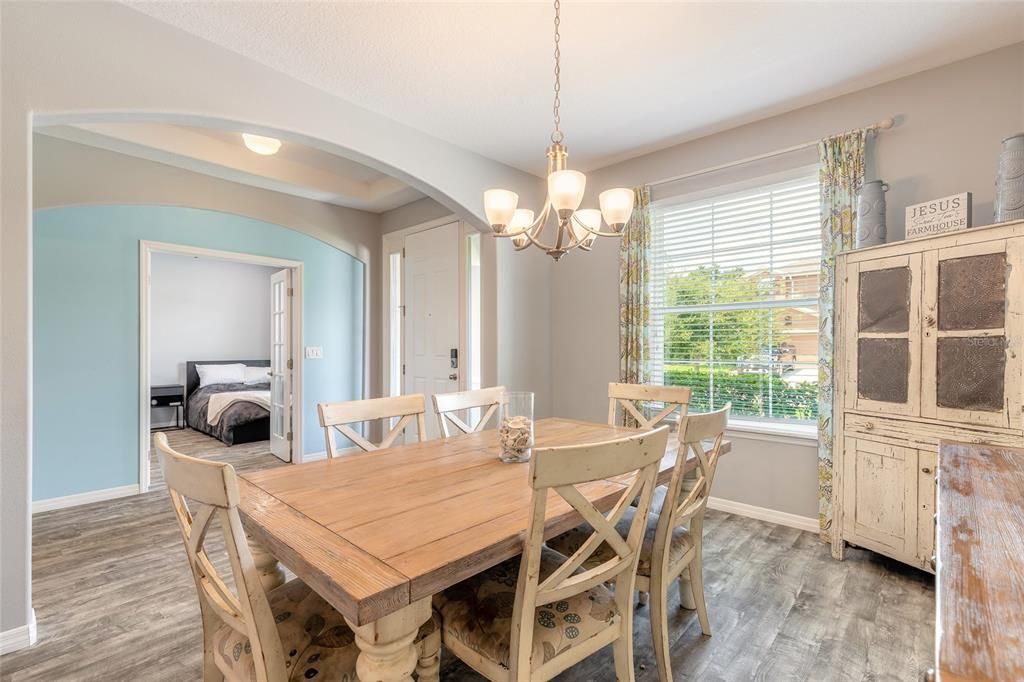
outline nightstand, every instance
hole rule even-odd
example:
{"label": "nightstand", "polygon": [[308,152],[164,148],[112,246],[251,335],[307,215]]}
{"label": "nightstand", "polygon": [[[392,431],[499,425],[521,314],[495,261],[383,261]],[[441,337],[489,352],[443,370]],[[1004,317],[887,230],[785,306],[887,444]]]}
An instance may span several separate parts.
{"label": "nightstand", "polygon": [[[185,416],[184,411],[185,393],[184,386],[179,384],[172,384],[168,385],[155,385],[151,386],[151,409],[157,407],[175,407],[175,419],[176,427],[180,430],[185,428]],[[156,431],[164,429],[150,429]]]}

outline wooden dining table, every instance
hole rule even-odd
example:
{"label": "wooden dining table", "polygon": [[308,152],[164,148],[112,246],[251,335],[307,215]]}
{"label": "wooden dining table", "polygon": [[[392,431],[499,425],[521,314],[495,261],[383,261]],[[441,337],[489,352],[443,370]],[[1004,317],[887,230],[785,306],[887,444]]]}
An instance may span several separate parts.
{"label": "wooden dining table", "polygon": [[[269,588],[284,581],[279,561],[339,611],[355,632],[359,655],[356,674],[364,681],[410,680],[417,659],[413,643],[419,627],[431,617],[431,596],[522,551],[532,493],[528,463],[510,464],[498,460],[497,433],[494,429],[241,475],[239,509],[254,548],[254,558]],[[535,422],[535,447],[581,445],[636,434],[636,429],[551,417]],[[607,512],[621,496],[629,477],[596,480],[577,487],[595,506]],[[553,492],[547,504],[546,539],[580,524],[581,516]],[[659,484],[669,482],[679,446],[672,437],[659,470]],[[696,457],[689,458],[687,468],[696,468]]]}

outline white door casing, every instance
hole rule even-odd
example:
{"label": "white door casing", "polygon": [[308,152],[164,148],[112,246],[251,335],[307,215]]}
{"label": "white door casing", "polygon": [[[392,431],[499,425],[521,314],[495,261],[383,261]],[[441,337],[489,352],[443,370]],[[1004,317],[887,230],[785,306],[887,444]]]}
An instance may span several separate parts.
{"label": "white door casing", "polygon": [[[405,365],[404,394],[423,393],[426,399],[427,438],[439,437],[432,401],[433,394],[459,390],[462,360],[460,337],[460,226],[457,221],[447,224],[410,235],[405,239],[404,278],[405,328],[404,361]],[[456,353],[458,367],[452,367],[452,350]]]}
{"label": "white door casing", "polygon": [[285,462],[292,461],[291,446],[292,416],[291,325],[290,315],[292,290],[291,285],[291,269],[282,269],[271,276],[271,364],[270,371],[271,383],[270,442],[271,453]]}

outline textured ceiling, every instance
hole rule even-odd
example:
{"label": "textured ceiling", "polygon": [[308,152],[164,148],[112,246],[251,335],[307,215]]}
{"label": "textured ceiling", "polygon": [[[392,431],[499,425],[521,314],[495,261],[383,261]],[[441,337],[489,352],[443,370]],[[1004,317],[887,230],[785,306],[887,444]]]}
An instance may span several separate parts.
{"label": "textured ceiling", "polygon": [[[595,3],[566,1],[562,8],[562,119],[572,166],[588,169],[849,92],[1024,40],[1024,3],[940,2],[880,3]],[[392,119],[530,172],[541,173],[551,123],[552,9],[547,3],[306,3],[138,2],[134,8]]]}

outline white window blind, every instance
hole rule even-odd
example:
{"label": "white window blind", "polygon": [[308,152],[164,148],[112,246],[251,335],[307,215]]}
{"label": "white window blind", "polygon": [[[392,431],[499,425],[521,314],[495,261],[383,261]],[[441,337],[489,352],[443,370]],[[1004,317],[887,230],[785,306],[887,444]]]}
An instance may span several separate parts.
{"label": "white window blind", "polygon": [[818,307],[820,240],[819,184],[816,174],[699,200],[661,201],[653,206],[650,337],[652,382],[692,388],[692,411],[714,410],[731,401],[734,416],[758,419],[812,420],[816,418]]}

